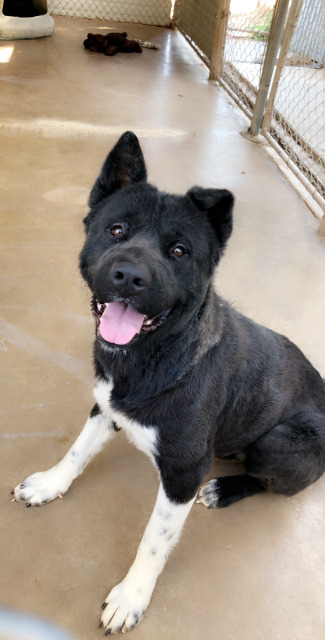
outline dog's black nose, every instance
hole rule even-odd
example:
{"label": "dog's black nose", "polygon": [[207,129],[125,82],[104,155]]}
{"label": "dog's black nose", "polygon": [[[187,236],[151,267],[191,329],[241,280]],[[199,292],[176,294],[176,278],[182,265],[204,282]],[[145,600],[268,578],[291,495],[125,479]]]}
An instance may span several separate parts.
{"label": "dog's black nose", "polygon": [[113,264],[110,271],[110,276],[109,278],[115,290],[125,296],[129,296],[134,295],[140,292],[150,284],[151,278],[148,268],[144,264],[139,265],[126,261],[118,261]]}

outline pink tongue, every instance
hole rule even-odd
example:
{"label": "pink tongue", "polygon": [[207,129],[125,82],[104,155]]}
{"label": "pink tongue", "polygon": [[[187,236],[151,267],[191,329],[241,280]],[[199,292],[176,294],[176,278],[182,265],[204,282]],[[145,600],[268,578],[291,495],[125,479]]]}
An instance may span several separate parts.
{"label": "pink tongue", "polygon": [[120,345],[128,344],[141,329],[145,315],[141,314],[132,307],[122,302],[113,302],[108,304],[102,316],[101,316],[99,329],[101,336],[108,342]]}

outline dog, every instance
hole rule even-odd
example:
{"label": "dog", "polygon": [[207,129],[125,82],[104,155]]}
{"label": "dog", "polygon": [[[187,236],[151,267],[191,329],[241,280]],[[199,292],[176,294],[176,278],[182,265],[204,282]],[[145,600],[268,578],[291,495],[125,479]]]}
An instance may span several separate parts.
{"label": "dog", "polygon": [[[130,630],[140,621],[148,605],[157,579],[171,550],[178,540],[185,520],[195,500],[209,508],[220,508],[266,490],[291,496],[314,482],[324,473],[325,464],[325,382],[298,348],[285,337],[257,324],[236,311],[217,295],[212,284],[213,274],[232,231],[233,196],[228,190],[194,187],[184,195],[173,195],[159,191],[147,182],[145,161],[137,137],[131,132],[125,132],[109,154],[90,193],[89,212],[85,220],[86,241],[80,255],[80,270],[93,295],[91,304],[96,326],[94,349],[96,402],[79,437],[63,459],[50,470],[32,475],[14,489],[14,499],[36,507],[63,495],[89,462],[122,428],[133,443],[151,458],[160,478],[157,500],[134,561],[124,580],[110,592],[102,607],[101,625],[107,635]],[[215,456],[226,458],[242,457],[246,473],[228,477],[220,477],[202,484]]]}

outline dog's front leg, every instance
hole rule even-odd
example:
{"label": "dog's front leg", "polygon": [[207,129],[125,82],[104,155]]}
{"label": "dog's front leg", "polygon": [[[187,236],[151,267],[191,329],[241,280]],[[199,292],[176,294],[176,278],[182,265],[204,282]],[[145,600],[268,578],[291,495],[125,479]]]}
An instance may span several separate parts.
{"label": "dog's front leg", "polygon": [[166,494],[162,483],[160,485],[157,500],[152,514],[139,547],[135,560],[124,580],[110,592],[103,605],[102,621],[100,626],[106,628],[106,635],[130,630],[140,621],[150,601],[157,578],[163,569],[170,552],[179,539],[183,525],[194,501],[194,497],[187,502],[179,504],[170,500]]}
{"label": "dog's front leg", "polygon": [[[30,476],[22,483],[16,486],[13,492],[15,501],[23,501],[29,506],[40,506],[66,493],[74,479],[81,474],[86,466],[96,454],[100,452],[112,437],[114,433],[114,423],[110,420],[109,401],[109,395],[106,391],[106,401],[100,404],[95,404],[78,438],[62,460],[53,467],[46,471],[36,473]],[[101,382],[101,396],[103,396],[103,387],[108,385]],[[96,399],[98,394],[98,384],[95,389]]]}

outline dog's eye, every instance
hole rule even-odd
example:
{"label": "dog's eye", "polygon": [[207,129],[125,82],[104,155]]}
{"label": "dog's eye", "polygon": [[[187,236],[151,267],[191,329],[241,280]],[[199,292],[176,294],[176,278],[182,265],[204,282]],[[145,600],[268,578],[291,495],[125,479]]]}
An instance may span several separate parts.
{"label": "dog's eye", "polygon": [[180,257],[182,257],[186,252],[185,247],[181,245],[177,245],[177,246],[173,248],[171,252],[173,256]]}
{"label": "dog's eye", "polygon": [[115,224],[117,225],[113,225],[110,229],[110,231],[113,236],[117,238],[123,238],[125,234],[124,235],[124,231],[122,225],[121,225]]}

